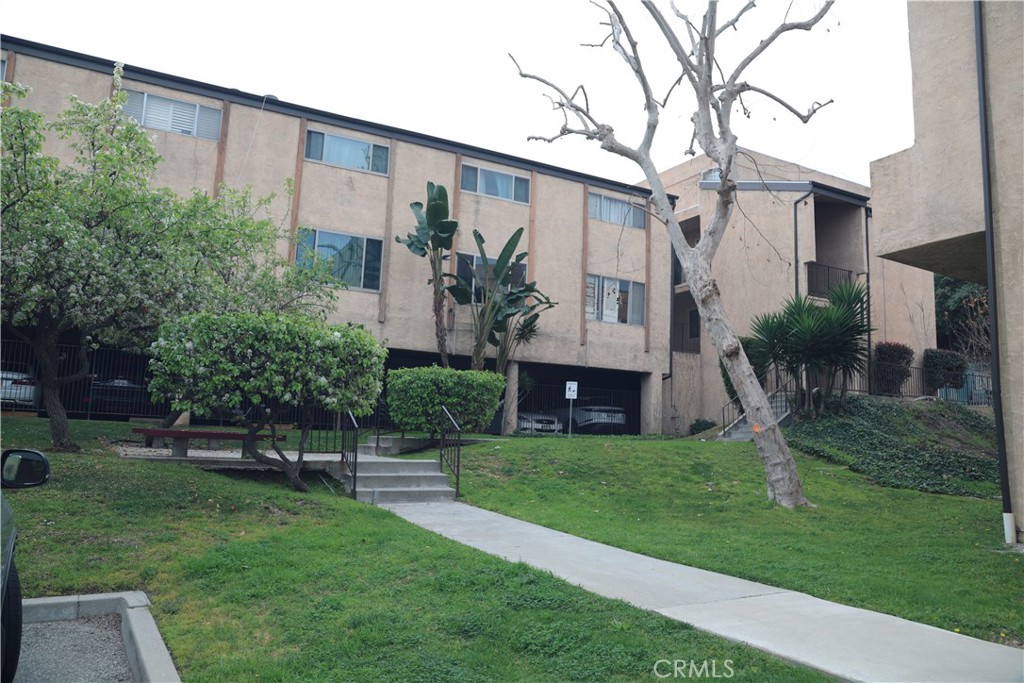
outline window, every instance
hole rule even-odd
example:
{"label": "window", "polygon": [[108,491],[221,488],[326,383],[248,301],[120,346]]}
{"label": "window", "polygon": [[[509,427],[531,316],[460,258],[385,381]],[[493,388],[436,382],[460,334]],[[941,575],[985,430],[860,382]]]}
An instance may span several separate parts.
{"label": "window", "polygon": [[[489,284],[483,281],[489,272],[484,270],[479,256],[463,253],[457,253],[457,276],[472,286],[474,293],[474,303],[480,303],[482,299],[482,291]],[[514,283],[518,286],[526,283],[526,263],[520,263],[512,266]],[[489,265],[495,263],[496,259],[488,258]]]}
{"label": "window", "polygon": [[644,208],[626,201],[590,192],[588,199],[589,218],[620,225],[643,229],[645,228],[646,220]]}
{"label": "window", "polygon": [[145,127],[178,133],[210,140],[220,140],[221,110],[137,91],[129,90],[127,103],[124,108],[124,113],[133,118]]}
{"label": "window", "polygon": [[6,58],[0,58],[0,80],[6,81],[7,62]]}
{"label": "window", "polygon": [[488,195],[523,203],[530,203],[530,182],[528,178],[463,164],[461,180],[461,190],[468,192]]}
{"label": "window", "polygon": [[589,274],[587,276],[586,315],[587,319],[634,325],[644,325],[645,291],[645,284]]}
{"label": "window", "polygon": [[296,263],[298,267],[309,267],[316,256],[330,262],[332,275],[347,284],[350,288],[379,291],[381,278],[382,240],[301,227],[296,252]]}
{"label": "window", "polygon": [[694,339],[699,340],[701,333],[701,323],[699,311],[695,308],[688,311],[688,338],[692,340]]}
{"label": "window", "polygon": [[306,132],[305,158],[336,166],[387,175],[389,162],[389,150],[387,146],[310,130]]}

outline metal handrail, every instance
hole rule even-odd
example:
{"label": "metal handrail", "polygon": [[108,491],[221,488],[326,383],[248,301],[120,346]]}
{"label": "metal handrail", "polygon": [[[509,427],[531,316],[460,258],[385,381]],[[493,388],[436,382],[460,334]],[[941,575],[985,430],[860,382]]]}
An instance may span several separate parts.
{"label": "metal handrail", "polygon": [[[767,391],[773,384],[777,387],[766,395],[769,401],[780,392],[787,392],[791,391],[792,378],[787,376],[784,381],[780,381],[779,372],[773,363],[766,370],[764,389]],[[723,433],[742,419],[745,413],[738,394],[735,398],[722,407],[722,429]]]}
{"label": "metal handrail", "polygon": [[455,476],[455,497],[460,496],[461,450],[461,438],[462,430],[446,407],[441,406],[448,420],[447,424],[442,421],[440,437],[439,459],[443,467],[446,463]]}
{"label": "metal handrail", "polygon": [[358,449],[359,437],[359,425],[352,412],[348,410],[347,414],[350,427],[344,425],[344,416],[342,420],[341,430],[342,434],[341,453],[343,467],[348,471],[351,477],[351,485],[350,494],[354,499],[357,494]]}

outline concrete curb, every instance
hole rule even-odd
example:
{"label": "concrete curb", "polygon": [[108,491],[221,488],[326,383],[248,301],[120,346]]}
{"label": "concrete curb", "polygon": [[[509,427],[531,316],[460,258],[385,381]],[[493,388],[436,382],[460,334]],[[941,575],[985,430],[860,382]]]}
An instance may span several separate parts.
{"label": "concrete curb", "polygon": [[149,609],[151,603],[143,591],[126,592],[89,595],[80,595],[27,599],[23,603],[23,622],[28,623],[73,620],[86,617],[114,614],[121,615],[121,630],[127,657],[135,681],[142,683],[180,683],[180,678]]}

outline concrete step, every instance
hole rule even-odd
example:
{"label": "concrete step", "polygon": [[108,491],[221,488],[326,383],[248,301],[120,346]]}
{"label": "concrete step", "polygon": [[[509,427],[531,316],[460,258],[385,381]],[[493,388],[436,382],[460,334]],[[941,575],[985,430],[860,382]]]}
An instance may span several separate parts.
{"label": "concrete step", "polygon": [[357,473],[359,477],[372,474],[431,474],[440,472],[440,462],[436,460],[402,460],[386,458],[376,458],[372,456],[359,456],[357,464]]}
{"label": "concrete step", "polygon": [[393,436],[380,436],[378,446],[378,438],[371,436],[369,442],[359,444],[359,455],[383,456],[396,455],[421,450],[427,447],[431,444],[430,439]]}
{"label": "concrete step", "polygon": [[447,486],[443,488],[397,488],[365,489],[360,487],[355,498],[361,502],[370,503],[376,505],[388,503],[439,502],[455,500],[455,490]]}
{"label": "concrete step", "polygon": [[[356,500],[373,504],[451,501],[455,496],[455,491],[448,484],[448,476],[442,472],[439,460],[413,460],[361,455],[358,459],[356,485]],[[342,479],[347,489],[352,490],[352,478],[346,473]]]}
{"label": "concrete step", "polygon": [[448,476],[439,472],[423,474],[391,473],[381,474],[368,474],[359,470],[357,480],[357,489],[369,489],[398,488],[402,489],[415,488],[435,488],[448,486]]}

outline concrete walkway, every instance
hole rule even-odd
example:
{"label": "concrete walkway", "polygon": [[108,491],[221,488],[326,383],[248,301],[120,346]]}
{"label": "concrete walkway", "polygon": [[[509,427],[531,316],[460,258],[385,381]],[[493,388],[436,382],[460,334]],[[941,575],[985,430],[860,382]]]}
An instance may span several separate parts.
{"label": "concrete walkway", "polygon": [[706,631],[844,679],[857,681],[958,682],[1019,682],[1024,680],[1024,651],[879,613],[840,605],[799,593],[655,559],[583,539],[464,504],[451,502],[382,505],[410,522],[451,539],[511,561],[520,561],[544,570],[595,593],[651,610]]}

